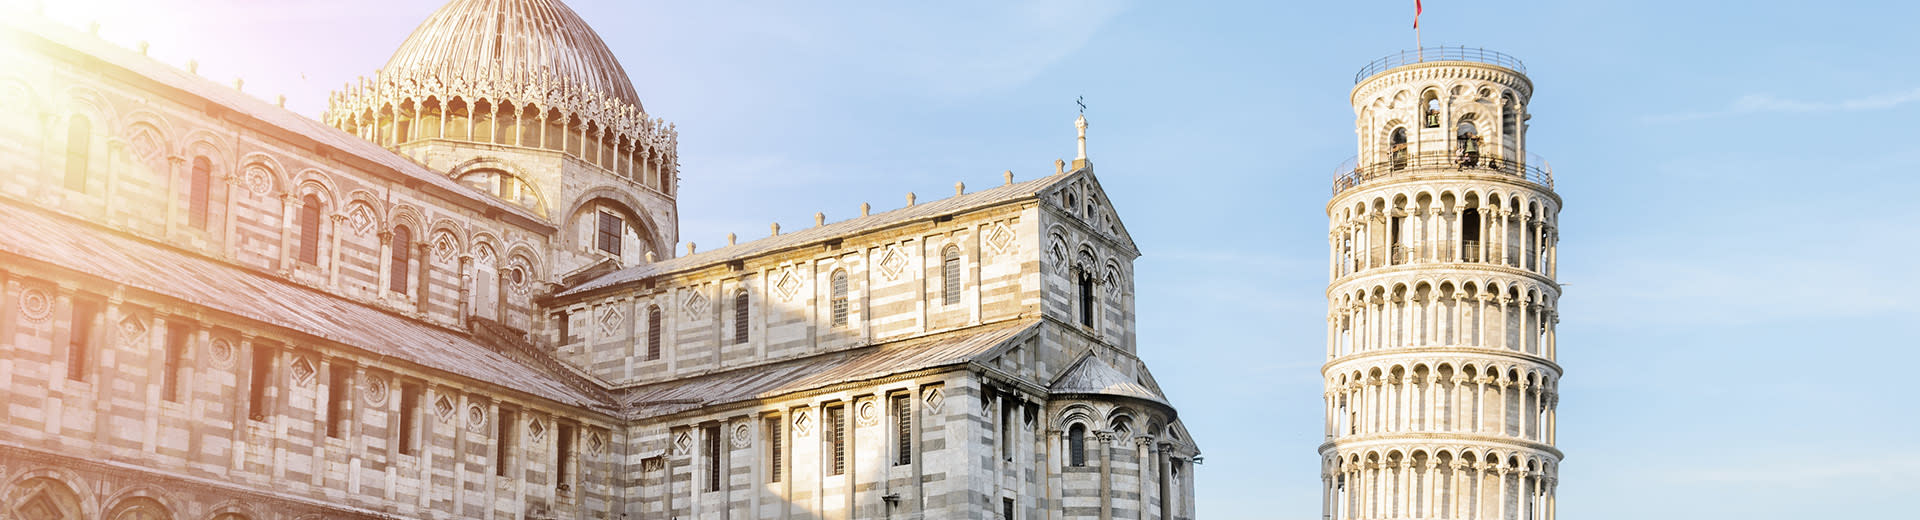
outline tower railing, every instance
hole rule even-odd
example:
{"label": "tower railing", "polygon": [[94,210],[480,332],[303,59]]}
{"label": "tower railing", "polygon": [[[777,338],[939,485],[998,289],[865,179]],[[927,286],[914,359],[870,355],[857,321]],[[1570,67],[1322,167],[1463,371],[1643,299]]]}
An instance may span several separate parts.
{"label": "tower railing", "polygon": [[1346,190],[1374,180],[1402,175],[1438,171],[1456,171],[1505,175],[1516,177],[1549,189],[1553,188],[1552,170],[1544,159],[1528,152],[1524,161],[1517,161],[1492,154],[1476,154],[1461,152],[1431,152],[1417,154],[1391,153],[1386,161],[1360,164],[1357,156],[1349,159],[1340,166],[1333,181],[1332,193],[1336,195]]}
{"label": "tower railing", "polygon": [[1459,61],[1480,63],[1494,65],[1511,69],[1522,74],[1526,73],[1524,64],[1518,59],[1506,54],[1481,48],[1455,47],[1439,46],[1441,47],[1425,47],[1414,50],[1407,50],[1375,60],[1364,67],[1357,73],[1354,80],[1356,85],[1368,78],[1390,69],[1401,66],[1427,62]]}

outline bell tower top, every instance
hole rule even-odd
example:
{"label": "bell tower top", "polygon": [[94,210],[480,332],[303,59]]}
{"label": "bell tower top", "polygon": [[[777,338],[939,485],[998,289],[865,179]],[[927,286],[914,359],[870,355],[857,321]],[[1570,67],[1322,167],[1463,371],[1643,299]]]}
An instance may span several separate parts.
{"label": "bell tower top", "polygon": [[1357,154],[1342,171],[1343,177],[1357,171],[1360,178],[1338,179],[1349,187],[1372,177],[1373,170],[1396,171],[1412,166],[1460,165],[1462,160],[1516,174],[1550,187],[1552,181],[1543,161],[1530,158],[1526,150],[1527,108],[1533,87],[1522,61],[1509,55],[1484,49],[1461,47],[1432,47],[1400,52],[1371,62],[1356,73],[1350,100],[1356,114]]}

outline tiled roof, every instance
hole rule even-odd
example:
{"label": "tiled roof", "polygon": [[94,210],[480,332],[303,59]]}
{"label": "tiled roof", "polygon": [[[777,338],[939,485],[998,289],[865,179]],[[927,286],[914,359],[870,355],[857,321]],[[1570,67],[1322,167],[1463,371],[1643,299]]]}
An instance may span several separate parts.
{"label": "tiled roof", "polygon": [[605,404],[594,396],[564,383],[558,377],[517,362],[462,334],[232,265],[130,237],[89,224],[5,202],[0,205],[0,257],[22,257],[97,276],[114,283],[184,301],[191,304],[353,347],[378,355],[506,387],[565,404],[605,410]]}
{"label": "tiled roof", "polygon": [[1121,372],[1093,353],[1089,353],[1062,374],[1048,390],[1053,395],[1099,395],[1128,397],[1152,402],[1171,408],[1170,404],[1159,393]]}
{"label": "tiled roof", "polygon": [[1017,319],[783,362],[744,368],[630,388],[621,399],[636,418],[666,415],[703,407],[767,398],[844,383],[872,380],[922,370],[965,363],[993,353],[1000,347],[1039,327],[1039,319]]}
{"label": "tiled roof", "polygon": [[969,211],[1034,197],[1038,193],[1075,175],[1078,170],[1017,183],[1007,184],[984,190],[870,215],[808,228],[718,249],[626,268],[587,281],[556,293],[555,298],[562,298],[599,289],[637,281],[661,274],[695,269],[781,250],[822,242],[919,220]]}
{"label": "tiled roof", "polygon": [[[0,15],[0,28],[25,32],[126,70],[160,84],[206,100],[211,104],[263,122],[386,168],[461,199],[482,204],[495,211],[520,217],[531,223],[551,226],[546,219],[524,208],[492,198],[391,150],[311,118],[271,104],[235,89],[156,61],[95,37],[81,33],[44,18],[15,20]],[[12,9],[4,9],[0,14],[22,14],[22,18],[33,17]],[[292,172],[282,172],[290,177]]]}

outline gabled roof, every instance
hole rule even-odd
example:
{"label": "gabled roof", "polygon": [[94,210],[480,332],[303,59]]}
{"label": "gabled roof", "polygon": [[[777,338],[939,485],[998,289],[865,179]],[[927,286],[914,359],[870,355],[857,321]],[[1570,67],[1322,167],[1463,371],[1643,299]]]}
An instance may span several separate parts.
{"label": "gabled roof", "polygon": [[484,206],[488,213],[511,216],[522,225],[551,229],[553,225],[546,219],[524,208],[493,198],[380,145],[231,88],[165,64],[92,36],[78,32],[51,20],[10,8],[0,8],[0,30],[11,30],[41,38],[55,45],[66,47],[111,66],[123,69],[165,87],[206,100],[208,104],[255,120],[394,172],[407,179],[415,180],[455,201]]}
{"label": "gabled roof", "polygon": [[564,404],[606,411],[603,399],[563,381],[565,374],[551,374],[515,361],[462,333],[421,322],[237,266],[127,236],[86,223],[5,201],[0,205],[0,257],[12,264],[23,258],[89,274],[134,289],[184,301],[200,307],[357,348],[370,353],[530,394]]}
{"label": "gabled roof", "polygon": [[1049,393],[1056,395],[1116,396],[1142,400],[1172,408],[1171,404],[1156,391],[1121,372],[1090,351],[1061,374],[1049,388]]}
{"label": "gabled roof", "polygon": [[[1085,169],[1076,171],[1084,181],[1088,189],[1098,196],[1112,216],[1112,229],[1097,229],[1096,223],[1088,222],[1088,228],[1096,228],[1096,233],[1109,237],[1135,255],[1139,255],[1139,250],[1119,215],[1118,208],[1114,206],[1113,201],[1089,166]],[[1058,193],[1072,188],[1073,182],[1059,182],[1038,194],[1044,200],[1051,201],[1056,207],[1060,207]],[[1077,215],[1083,220],[1087,217],[1075,208],[1065,208],[1069,213]]]}
{"label": "gabled roof", "polygon": [[710,374],[633,387],[627,390],[621,401],[634,418],[661,416],[699,408],[769,398],[846,383],[869,381],[929,369],[958,365],[992,356],[1005,346],[1032,334],[1041,325],[1038,318],[1005,321],[782,362],[746,367]]}
{"label": "gabled roof", "polygon": [[661,274],[692,270],[777,251],[821,243],[834,239],[913,222],[1029,199],[1061,182],[1071,179],[1079,172],[1075,171],[997,187],[838,222],[804,229],[701,253],[632,266],[557,292],[554,298],[563,298],[600,289],[638,281]]}

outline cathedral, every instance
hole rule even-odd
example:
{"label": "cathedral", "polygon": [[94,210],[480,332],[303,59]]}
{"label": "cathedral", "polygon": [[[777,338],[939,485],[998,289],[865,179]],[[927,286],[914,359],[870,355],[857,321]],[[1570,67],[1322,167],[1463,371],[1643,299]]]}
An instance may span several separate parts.
{"label": "cathedral", "polygon": [[[618,60],[586,22],[558,0],[451,0],[420,25],[373,76],[345,83],[318,120],[200,77],[193,62],[176,67],[27,11],[0,10],[0,17],[0,251],[0,519],[217,520],[400,519],[839,519],[1190,520],[1199,449],[1137,352],[1134,260],[1141,254],[1095,176],[1080,119],[1078,156],[1038,178],[993,177],[990,182],[837,221],[826,220],[703,249],[679,236],[680,169],[676,126],[648,112]],[[1354,201],[1354,216],[1360,219],[1386,207]]]}

